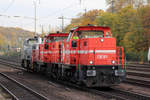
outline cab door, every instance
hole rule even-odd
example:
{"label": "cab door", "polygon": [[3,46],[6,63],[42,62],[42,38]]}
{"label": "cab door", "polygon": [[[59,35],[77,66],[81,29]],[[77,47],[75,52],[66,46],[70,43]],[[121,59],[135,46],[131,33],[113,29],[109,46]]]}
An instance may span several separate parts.
{"label": "cab door", "polygon": [[62,49],[61,51],[62,46],[61,45],[61,41],[59,44],[59,62],[61,62],[61,57],[62,59],[61,55],[63,55],[61,53]]}
{"label": "cab door", "polygon": [[[77,36],[78,34],[79,33],[75,32],[72,34],[72,38],[70,40],[70,58],[71,64],[75,65],[76,67],[76,69],[81,69],[79,68],[79,64],[80,50],[79,51],[80,44],[80,40]],[[73,37],[76,36],[75,38]]]}
{"label": "cab door", "polygon": [[49,48],[48,39],[46,39],[44,45],[44,51],[43,49],[44,53],[43,51],[44,55],[44,61],[47,62],[48,62],[49,54]]}

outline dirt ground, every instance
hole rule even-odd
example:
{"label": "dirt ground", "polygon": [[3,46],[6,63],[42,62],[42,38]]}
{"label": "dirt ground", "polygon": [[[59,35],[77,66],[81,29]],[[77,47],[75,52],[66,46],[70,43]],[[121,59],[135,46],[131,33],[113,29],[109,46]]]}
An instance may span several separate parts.
{"label": "dirt ground", "polygon": [[45,96],[51,100],[107,100],[107,99],[99,95],[97,95],[83,91],[82,91],[68,87],[64,86],[65,85],[57,84],[52,82],[44,76],[36,74],[30,73],[23,71],[18,70],[11,68],[10,68],[0,65],[0,72],[3,72],[10,76],[14,78],[18,81],[24,84],[29,87]]}
{"label": "dirt ground", "polygon": [[1,86],[0,88],[0,100],[11,100],[10,96],[2,90]]}

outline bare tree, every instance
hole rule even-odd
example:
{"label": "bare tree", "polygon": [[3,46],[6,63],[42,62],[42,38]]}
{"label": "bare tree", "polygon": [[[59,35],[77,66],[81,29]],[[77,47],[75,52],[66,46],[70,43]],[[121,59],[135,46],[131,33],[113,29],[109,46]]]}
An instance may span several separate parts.
{"label": "bare tree", "polygon": [[120,9],[125,7],[126,6],[130,5],[134,7],[135,8],[141,7],[142,6],[146,4],[150,4],[150,0],[106,0],[106,2],[109,7],[107,10],[107,11],[112,12],[118,12]]}

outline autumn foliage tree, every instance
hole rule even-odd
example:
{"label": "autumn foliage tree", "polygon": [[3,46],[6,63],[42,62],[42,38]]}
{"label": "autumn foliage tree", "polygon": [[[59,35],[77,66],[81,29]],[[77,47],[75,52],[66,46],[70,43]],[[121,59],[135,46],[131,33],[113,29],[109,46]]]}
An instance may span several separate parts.
{"label": "autumn foliage tree", "polygon": [[33,32],[30,32],[26,30],[24,30],[20,28],[3,27],[0,27],[0,55],[8,52],[9,51],[10,51],[16,48],[21,48],[23,43],[24,39],[28,37],[32,37],[33,36]]}
{"label": "autumn foliage tree", "polygon": [[148,45],[149,48],[150,46],[150,7],[148,6],[144,7],[141,9],[141,16],[144,30],[144,35],[147,41],[144,43]]}
{"label": "autumn foliage tree", "polygon": [[109,6],[107,10],[108,12],[112,12],[112,10],[115,12],[117,12],[121,10],[123,8],[127,6],[134,6],[132,7],[137,8],[141,7],[146,4],[150,4],[150,0],[106,0],[107,5]]}
{"label": "autumn foliage tree", "polygon": [[71,24],[68,25],[65,30],[68,31],[72,28],[78,26],[84,26],[89,24],[93,24],[94,25],[98,24],[96,18],[97,20],[97,18],[100,14],[104,12],[103,10],[91,10],[93,11],[89,11],[86,13],[82,13],[84,14],[80,13],[78,18],[72,19]]}
{"label": "autumn foliage tree", "polygon": [[[66,28],[67,32],[70,28],[81,25],[79,26],[90,24],[98,25],[103,26],[108,26],[110,27],[114,37],[116,37],[118,46],[123,46],[125,49],[127,60],[142,61],[140,62],[147,61],[147,57],[148,47],[150,47],[150,9],[148,0],[114,0],[115,9],[115,13],[113,13],[109,11],[95,10],[89,11],[85,14],[80,14],[80,16],[78,18],[74,19],[72,19],[71,24],[69,24]],[[106,1],[111,3],[112,0],[108,0]],[[145,1],[146,3],[143,2]]]}

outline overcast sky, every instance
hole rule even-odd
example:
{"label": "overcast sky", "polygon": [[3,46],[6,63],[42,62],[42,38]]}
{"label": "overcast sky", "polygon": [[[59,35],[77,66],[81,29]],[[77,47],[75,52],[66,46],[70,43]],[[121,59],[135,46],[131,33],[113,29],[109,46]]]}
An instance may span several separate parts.
{"label": "overcast sky", "polygon": [[[34,3],[32,2],[36,1],[37,9],[37,20],[38,18],[37,25],[37,29],[39,33],[41,30],[41,25],[43,25],[45,30],[48,31],[49,24],[51,28],[61,27],[61,20],[57,17],[63,16],[67,18],[73,18],[77,17],[77,13],[84,12],[85,7],[88,10],[86,11],[93,9],[101,9],[106,10],[107,7],[105,3],[105,0],[81,0],[81,4],[80,5],[80,0],[39,0],[0,0],[1,1],[0,6],[0,15],[4,15],[2,16],[0,16],[0,26],[11,27],[19,27],[33,31],[34,31],[34,19],[33,21],[34,15]],[[65,25],[69,24],[70,20],[68,19],[65,20]],[[11,17],[13,16],[21,16],[19,17]]]}

